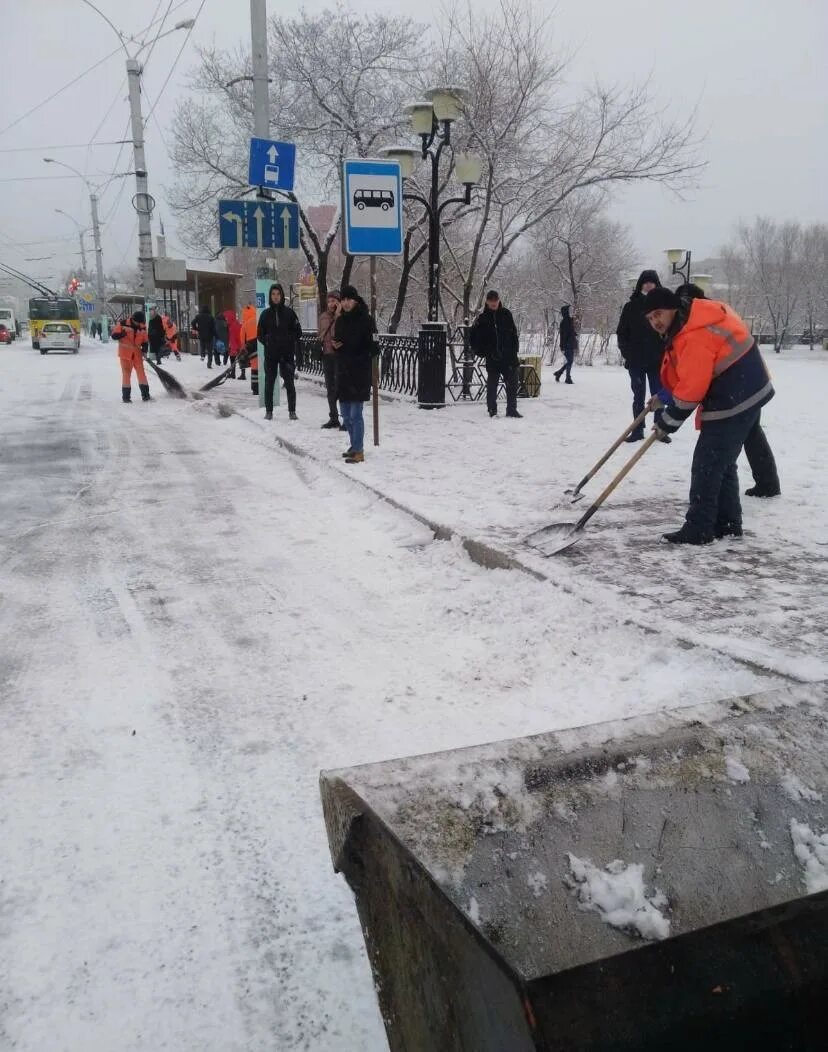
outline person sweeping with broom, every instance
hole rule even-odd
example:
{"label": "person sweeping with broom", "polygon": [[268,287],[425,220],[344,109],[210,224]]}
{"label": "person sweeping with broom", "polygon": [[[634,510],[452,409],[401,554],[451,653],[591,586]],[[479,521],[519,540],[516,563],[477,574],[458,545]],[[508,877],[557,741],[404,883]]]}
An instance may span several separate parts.
{"label": "person sweeping with broom", "polygon": [[699,437],[693,456],[689,502],[685,523],[679,530],[662,535],[671,544],[703,545],[727,536],[742,537],[742,515],[736,462],[746,439],[758,421],[761,409],[775,393],[764,361],[745,321],[724,304],[708,299],[682,299],[668,289],[658,286],[647,293],[642,310],[653,329],[666,341],[660,376],[663,387],[650,401],[649,408],[664,410],[654,430],[671,435],[696,409]]}
{"label": "person sweeping with broom", "polygon": [[118,354],[122,375],[122,402],[131,403],[131,375],[134,368],[138,378],[139,387],[143,401],[150,401],[149,386],[144,367],[143,353],[148,341],[145,315],[143,311],[135,311],[127,322],[117,322],[110,334],[113,340],[118,341]]}

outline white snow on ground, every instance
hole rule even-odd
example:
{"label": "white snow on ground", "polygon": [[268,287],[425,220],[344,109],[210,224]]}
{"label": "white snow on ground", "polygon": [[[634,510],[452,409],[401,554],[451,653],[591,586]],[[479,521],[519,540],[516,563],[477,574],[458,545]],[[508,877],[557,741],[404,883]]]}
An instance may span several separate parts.
{"label": "white snow on ground", "polygon": [[739,784],[743,784],[750,781],[750,774],[748,769],[742,761],[738,750],[733,747],[726,747],[725,754],[725,765],[727,777],[732,781]]}
{"label": "white snow on ground", "polygon": [[587,859],[581,859],[569,852],[570,875],[568,882],[582,910],[597,912],[601,919],[609,925],[650,940],[667,938],[670,933],[670,920],[660,911],[669,904],[663,894],[657,890],[649,896],[645,889],[642,863],[627,863],[616,859],[602,870]]}
{"label": "white snow on ground", "polygon": [[[624,423],[628,399],[620,370],[578,370],[574,388],[547,384],[542,400],[522,404],[524,421],[489,420],[481,404],[428,413],[405,404],[383,404],[383,445],[359,467],[342,468],[343,434],[320,431],[325,404],[314,384],[299,383],[299,422],[263,422],[245,384],[228,382],[201,402],[173,402],[152,379],[153,403],[121,406],[116,347],[84,345],[79,356],[40,356],[22,342],[0,350],[0,687],[4,727],[0,751],[0,1005],[0,1045],[30,1052],[312,1050],[373,1052],[386,1046],[351,893],[331,868],[317,786],[318,770],[517,736],[762,690],[783,682],[774,669],[810,676],[824,664],[826,495],[819,474],[828,421],[801,393],[825,383],[823,360],[778,363],[780,398],[768,413],[768,432],[779,456],[786,497],[747,510],[747,540],[691,553],[665,552],[655,537],[681,515],[692,435],[659,450],[570,557],[542,567],[556,583],[473,565],[458,542],[434,542],[428,529],[344,477],[350,472],[440,521],[519,550],[517,536],[538,522]],[[193,390],[211,375],[196,358],[168,365]],[[284,435],[324,460],[321,464],[279,450],[274,436]],[[755,663],[734,661],[734,639]],[[705,646],[687,639],[694,625]],[[221,419],[218,402],[237,412]]]}
{"label": "white snow on ground", "polygon": [[809,895],[828,890],[828,833],[816,835],[807,824],[790,819],[790,831],[795,855],[803,867],[803,883]]}
{"label": "white snow on ground", "polygon": [[803,800],[817,802],[822,800],[822,795],[812,788],[808,786],[793,772],[786,771],[781,780],[783,788],[792,800],[796,802]]}

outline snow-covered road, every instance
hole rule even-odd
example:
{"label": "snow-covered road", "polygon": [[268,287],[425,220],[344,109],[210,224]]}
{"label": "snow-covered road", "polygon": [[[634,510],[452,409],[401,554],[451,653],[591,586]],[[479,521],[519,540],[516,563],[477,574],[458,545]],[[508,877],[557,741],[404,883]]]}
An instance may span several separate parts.
{"label": "snow-covered road", "polygon": [[[353,484],[336,469],[282,452],[260,420],[216,412],[219,398],[241,401],[242,391],[184,404],[165,398],[156,381],[152,404],[121,405],[115,348],[85,345],[78,357],[40,356],[20,342],[0,352],[0,688],[0,1046],[31,1052],[296,1050],[377,1052],[386,1047],[352,898],[331,868],[317,787],[318,770],[554,729],[772,687],[778,680],[713,651],[623,623],[617,612],[515,571],[483,571],[453,542],[435,542],[429,530]],[[323,440],[305,387],[293,436],[311,447]],[[207,377],[197,359],[171,365],[193,390]],[[459,428],[461,415],[432,423],[419,416],[426,444],[431,426]],[[437,482],[426,504],[441,498]]]}

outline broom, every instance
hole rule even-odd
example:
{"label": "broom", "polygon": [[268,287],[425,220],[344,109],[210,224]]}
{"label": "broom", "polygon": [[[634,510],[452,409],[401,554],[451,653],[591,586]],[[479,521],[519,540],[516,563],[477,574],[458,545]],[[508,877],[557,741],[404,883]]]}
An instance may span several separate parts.
{"label": "broom", "polygon": [[238,354],[233,365],[229,366],[215,377],[209,381],[199,389],[202,392],[211,390],[223,383],[229,376],[235,367],[238,366],[242,369],[246,368],[249,364],[250,360],[258,351],[254,351],[252,355],[245,351]]}
{"label": "broom", "polygon": [[178,380],[171,374],[154,363],[149,357],[144,360],[152,367],[166,391],[173,397],[183,399],[187,399],[187,394],[185,390]]}

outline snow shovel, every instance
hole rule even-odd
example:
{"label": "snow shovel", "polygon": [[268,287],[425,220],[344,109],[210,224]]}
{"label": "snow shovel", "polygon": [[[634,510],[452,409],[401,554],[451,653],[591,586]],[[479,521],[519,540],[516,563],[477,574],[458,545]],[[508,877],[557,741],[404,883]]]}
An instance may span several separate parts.
{"label": "snow shovel", "polygon": [[525,542],[546,556],[555,555],[571,547],[582,537],[585,526],[606,499],[659,437],[659,433],[655,429],[575,524],[557,523],[542,528],[525,537]]}
{"label": "snow shovel", "polygon": [[150,358],[144,359],[154,370],[166,391],[173,397],[183,399],[187,399],[187,394],[184,388],[176,378],[153,362]]}
{"label": "snow shovel", "polygon": [[585,496],[580,490],[595,476],[600,469],[635,430],[644,425],[649,406],[648,404],[628,427],[577,485],[574,489],[565,490],[566,494],[570,495],[570,502],[575,503],[581,500]]}
{"label": "snow shovel", "polygon": [[236,366],[246,369],[253,355],[246,352],[240,352],[237,356],[233,365],[230,365],[200,388],[201,392],[211,390],[223,383],[230,375]]}

